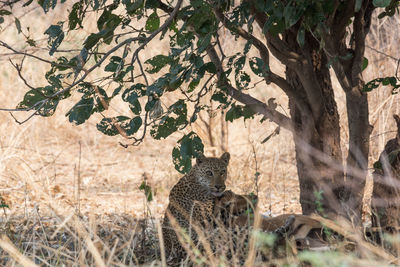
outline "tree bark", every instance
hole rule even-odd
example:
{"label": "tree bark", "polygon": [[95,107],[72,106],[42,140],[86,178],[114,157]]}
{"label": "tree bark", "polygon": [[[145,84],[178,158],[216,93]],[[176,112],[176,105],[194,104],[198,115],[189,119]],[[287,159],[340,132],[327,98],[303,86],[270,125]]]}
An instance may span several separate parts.
{"label": "tree bark", "polygon": [[[297,168],[300,186],[300,201],[302,208],[304,214],[310,214],[317,211],[323,215],[335,214],[339,211],[340,206],[337,200],[337,189],[331,186],[338,185],[343,185],[345,181],[343,171],[341,167],[343,162],[340,141],[340,136],[339,115],[334,97],[334,93],[331,82],[329,70],[327,66],[327,59],[325,55],[319,48],[319,43],[311,38],[307,38],[307,45],[300,52],[305,55],[309,55],[309,60],[318,79],[318,84],[315,84],[313,88],[308,88],[309,92],[313,92],[323,98],[318,100],[322,105],[318,114],[311,116],[299,108],[296,103],[299,99],[289,98],[289,105],[291,117],[296,130],[294,136],[296,154]],[[286,70],[286,79],[291,86],[295,88],[305,102],[310,106],[316,103],[310,103],[309,98],[299,76],[300,71],[288,68]],[[285,40],[293,50],[297,48],[296,37],[289,33],[285,38]]]}
{"label": "tree bark", "polygon": [[365,181],[367,175],[368,167],[369,141],[371,130],[369,122],[368,100],[366,94],[356,95],[347,92],[346,99],[349,133],[349,145],[346,169],[346,184],[342,191],[344,195],[339,195],[349,216],[350,217],[360,219],[356,217],[362,213],[362,201],[364,193]]}

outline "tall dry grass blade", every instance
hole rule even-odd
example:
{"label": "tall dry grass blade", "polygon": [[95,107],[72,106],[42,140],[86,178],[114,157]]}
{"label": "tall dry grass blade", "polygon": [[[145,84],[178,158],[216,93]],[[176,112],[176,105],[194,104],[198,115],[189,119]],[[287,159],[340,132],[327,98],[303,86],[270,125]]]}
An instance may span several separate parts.
{"label": "tall dry grass blade", "polygon": [[118,239],[120,238],[116,238],[114,242],[114,244],[112,248],[107,261],[106,266],[110,266],[116,250],[116,248],[120,240]]}
{"label": "tall dry grass blade", "polygon": [[162,267],[166,267],[166,257],[165,252],[164,241],[162,233],[161,225],[159,221],[157,219],[155,223],[156,224],[158,236],[159,238],[160,249],[161,257]]}
{"label": "tall dry grass blade", "polygon": [[[173,228],[177,235],[179,241],[192,261],[195,262],[198,256],[195,255],[194,251],[198,249],[191,239],[189,234],[185,233],[176,220],[171,214],[167,212],[167,215]],[[198,236],[198,241],[203,247],[206,253],[205,256],[201,250],[200,252],[201,258],[207,256],[209,261],[209,266],[217,266],[217,262],[214,256],[210,245],[210,241],[206,237],[200,227],[199,227],[192,222],[191,226]]]}
{"label": "tall dry grass blade", "polygon": [[101,267],[106,267],[106,265],[103,260],[98,250],[91,239],[89,235],[85,238],[85,242],[87,245],[87,247],[89,251],[92,255],[95,261],[96,266]]}
{"label": "tall dry grass blade", "polygon": [[55,231],[50,238],[50,239],[54,239],[55,237],[59,232],[62,228],[64,228],[69,221],[74,215],[72,212],[71,214],[67,216],[61,224],[57,227]]}
{"label": "tall dry grass blade", "polygon": [[250,236],[249,245],[249,249],[248,256],[245,262],[244,266],[249,267],[255,266],[254,265],[255,261],[257,252],[256,245],[256,240],[255,229],[260,229],[261,221],[262,217],[259,206],[257,205],[255,212],[254,219],[253,231],[249,234]]}
{"label": "tall dry grass blade", "polygon": [[0,247],[9,253],[11,257],[15,260],[20,264],[25,267],[38,267],[38,265],[37,265],[25,256],[20,253],[18,249],[14,246],[10,240],[6,235],[2,235],[2,237],[0,239]]}

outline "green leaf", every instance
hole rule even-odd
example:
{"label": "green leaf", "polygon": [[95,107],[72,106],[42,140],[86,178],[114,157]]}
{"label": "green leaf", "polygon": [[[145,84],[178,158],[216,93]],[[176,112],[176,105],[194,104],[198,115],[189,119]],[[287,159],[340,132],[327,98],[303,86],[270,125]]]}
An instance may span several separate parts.
{"label": "green leaf", "polygon": [[33,1],[34,0],[29,0],[24,4],[23,3],[22,7],[25,7],[30,5]]}
{"label": "green leaf", "polygon": [[266,74],[267,76],[268,66],[266,66],[264,62],[261,58],[255,57],[251,58],[250,58],[249,62],[251,70],[252,68],[253,73],[260,77],[264,77]]}
{"label": "green leaf", "polygon": [[145,194],[147,201],[150,202],[153,200],[153,194],[151,186],[148,185],[146,181],[143,181],[141,185],[139,186],[139,190],[143,191]]}
{"label": "green leaf", "polygon": [[81,26],[82,28],[82,20],[79,15],[82,11],[82,2],[78,2],[74,4],[68,17],[68,22],[69,30],[74,30],[79,23],[80,28]]}
{"label": "green leaf", "polygon": [[221,92],[216,92],[212,95],[211,99],[225,105],[228,104],[228,98],[225,93]]}
{"label": "green leaf", "polygon": [[142,124],[142,118],[140,116],[134,117],[136,118],[131,119],[127,125],[123,125],[123,127],[125,130],[128,136],[132,135],[137,132],[140,128]]}
{"label": "green leaf", "polygon": [[45,117],[53,115],[59,102],[59,98],[50,98],[48,97],[56,92],[54,86],[48,86],[44,87],[41,87],[30,90],[26,93],[23,100],[17,105],[17,109],[30,109],[37,110],[38,114]]}
{"label": "green leaf", "polygon": [[157,55],[152,58],[145,61],[145,65],[146,64],[150,65],[146,67],[146,72],[153,74],[158,72],[169,63],[173,61],[172,60],[170,57],[163,55]]}
{"label": "green leaf", "polygon": [[123,101],[130,103],[134,103],[139,97],[140,95],[135,88],[132,88],[133,86],[130,88],[125,90],[122,96]]}
{"label": "green leaf", "polygon": [[85,82],[83,82],[78,85],[79,87],[77,91],[84,94],[87,97],[89,97],[95,93],[95,91],[91,83]]}
{"label": "green leaf", "polygon": [[251,118],[254,116],[255,112],[248,106],[241,106],[233,104],[231,107],[231,109],[226,113],[225,120],[228,121],[233,122],[233,120],[243,117],[245,119]]}
{"label": "green leaf", "polygon": [[388,15],[387,12],[383,11],[385,12],[381,12],[378,16],[378,19],[381,19]]}
{"label": "green leaf", "polygon": [[143,7],[143,0],[133,0],[133,2],[129,1],[131,0],[126,0],[121,2],[126,5],[126,7],[127,13],[132,16],[132,15],[136,14],[135,13],[138,9]]}
{"label": "green leaf", "polygon": [[146,0],[145,3],[145,8],[148,9],[153,9],[158,8],[160,4],[158,3],[161,3],[157,0]]}
{"label": "green leaf", "polygon": [[211,74],[216,74],[217,72],[215,64],[212,62],[207,62],[209,63],[205,63],[202,67],[203,69]]}
{"label": "green leaf", "polygon": [[354,11],[356,12],[360,12],[359,11],[361,8],[363,0],[356,0],[355,3],[355,7]]}
{"label": "green leaf", "polygon": [[148,31],[152,32],[156,30],[160,27],[160,18],[158,16],[156,11],[154,11],[148,18],[146,22],[145,29]]}
{"label": "green leaf", "polygon": [[51,57],[60,45],[64,38],[64,33],[62,30],[62,23],[57,24],[59,25],[52,25],[43,33],[49,35],[48,39],[48,43],[50,47],[51,46],[49,53],[49,54]]}
{"label": "green leaf", "polygon": [[116,72],[120,71],[124,64],[123,59],[117,56],[114,56],[110,58],[110,61],[108,65],[106,65],[104,71],[109,72]]}
{"label": "green leaf", "polygon": [[394,150],[388,154],[388,159],[390,164],[393,165],[395,162],[399,157],[400,149],[396,149]]}
{"label": "green leaf", "polygon": [[198,51],[200,53],[204,52],[207,48],[211,41],[212,34],[210,33],[209,33],[203,37],[200,37],[197,43]]}
{"label": "green leaf", "polygon": [[269,31],[270,31],[270,33],[276,36],[277,35],[284,32],[285,28],[285,24],[284,20],[280,19],[282,20],[277,21],[277,22],[272,24]]}
{"label": "green leaf", "polygon": [[192,158],[198,157],[204,150],[204,146],[201,139],[193,131],[188,134],[183,136],[178,142],[178,146],[174,147],[172,151],[172,156],[173,162],[175,166],[175,169],[184,174],[189,172],[192,166],[191,162]]}
{"label": "green leaf", "polygon": [[[129,117],[123,116],[118,116],[114,118],[103,118],[96,126],[98,130],[106,135],[113,136],[120,134],[125,134],[124,131],[122,123],[127,122],[129,122]],[[118,127],[114,126],[118,124]]]}
{"label": "green leaf", "polygon": [[241,71],[236,72],[235,77],[236,86],[241,89],[244,89],[248,87],[251,80],[250,76],[244,71],[241,70]]}
{"label": "green leaf", "polygon": [[17,18],[15,18],[15,24],[19,35],[22,31],[21,28],[21,24],[19,19]]}
{"label": "green leaf", "polygon": [[57,0],[38,0],[39,5],[43,8],[44,12],[47,13],[50,9],[50,8],[54,9],[57,3]]}
{"label": "green leaf", "polygon": [[381,8],[389,6],[389,5],[391,2],[391,0],[373,0],[373,5],[376,7],[381,7]]}
{"label": "green leaf", "polygon": [[5,201],[4,200],[2,196],[0,194],[0,208],[9,208],[9,207]]}
{"label": "green leaf", "polygon": [[120,86],[119,86],[115,89],[114,90],[111,96],[111,98],[113,98],[117,95],[119,94],[123,87],[121,84]]}
{"label": "green leaf", "polygon": [[91,33],[93,34],[90,34],[84,42],[84,47],[88,50],[92,48],[94,46],[95,46],[102,37],[102,36],[96,33]]}
{"label": "green leaf", "polygon": [[124,136],[130,136],[137,132],[140,128],[142,124],[142,119],[138,116],[132,119],[128,117],[124,116],[116,116],[118,117],[110,118],[103,118],[96,126],[98,130],[105,134],[110,136],[114,136],[120,134]]}
{"label": "green leaf", "polygon": [[373,168],[376,169],[384,170],[383,169],[382,163],[378,160],[379,161],[377,161],[373,164]]}
{"label": "green leaf", "polygon": [[233,122],[233,120],[240,118],[242,116],[242,112],[241,108],[235,105],[232,105],[231,109],[226,113],[225,120],[228,121]]}
{"label": "green leaf", "polygon": [[110,101],[111,100],[104,89],[98,86],[97,85],[94,89],[95,93],[95,102],[96,104],[93,110],[92,109],[92,113],[95,112],[102,112],[107,109]]}
{"label": "green leaf", "polygon": [[235,71],[238,72],[240,70],[242,70],[245,64],[246,60],[246,56],[242,56],[238,58],[234,63],[234,67],[236,68]]}
{"label": "green leaf", "polygon": [[127,89],[123,94],[123,100],[129,103],[129,106],[132,112],[135,114],[139,115],[141,111],[141,106],[139,101],[139,97],[138,93],[133,90],[131,90]]}
{"label": "green leaf", "polygon": [[[157,99],[156,101],[152,102],[152,106],[150,110],[149,111],[149,118],[153,120],[160,118],[164,111],[162,105],[161,106],[161,101]],[[164,116],[161,120],[163,122],[165,118],[168,118],[168,116]],[[144,108],[148,108],[147,106]]]}
{"label": "green leaf", "polygon": [[112,15],[112,10],[106,8],[100,16],[97,21],[97,27],[100,32],[106,28],[106,24],[110,19],[113,14]]}
{"label": "green leaf", "polygon": [[83,123],[91,116],[94,105],[94,99],[91,97],[83,96],[79,102],[74,105],[71,109],[71,110],[66,113],[66,116],[68,116],[70,122],[79,125]]}
{"label": "green leaf", "polygon": [[245,55],[247,55],[250,50],[251,46],[253,45],[253,41],[251,40],[250,40],[246,42],[243,53]]}
{"label": "green leaf", "polygon": [[305,31],[304,27],[300,27],[300,29],[298,31],[296,39],[298,44],[301,46],[299,47],[303,47],[305,43]]}
{"label": "green leaf", "polygon": [[36,43],[33,39],[27,38],[27,40],[26,41],[29,46],[36,47]]}
{"label": "green leaf", "polygon": [[362,70],[363,71],[367,68],[368,64],[368,59],[365,57],[363,57]]}
{"label": "green leaf", "polygon": [[391,76],[391,77],[378,78],[371,81],[366,84],[365,85],[363,89],[364,92],[368,92],[374,90],[372,89],[378,88],[381,83],[384,86],[391,85],[392,87],[392,94],[394,94],[398,92],[396,90],[400,88],[400,81],[398,84],[396,77]]}
{"label": "green leaf", "polygon": [[9,15],[13,14],[9,11],[4,9],[1,9],[0,12],[0,16]]}
{"label": "green leaf", "polygon": [[304,12],[302,8],[296,8],[290,1],[289,4],[285,7],[283,15],[284,16],[286,29],[290,28],[291,27],[295,24],[296,24],[299,19],[300,19]]}
{"label": "green leaf", "polygon": [[[187,107],[185,102],[181,99],[176,102],[168,108],[169,114],[162,116],[158,125],[156,123],[153,127],[150,132],[154,139],[158,139],[165,138],[177,131],[179,127],[183,128],[188,124],[187,117]],[[172,112],[174,116],[170,116]]]}

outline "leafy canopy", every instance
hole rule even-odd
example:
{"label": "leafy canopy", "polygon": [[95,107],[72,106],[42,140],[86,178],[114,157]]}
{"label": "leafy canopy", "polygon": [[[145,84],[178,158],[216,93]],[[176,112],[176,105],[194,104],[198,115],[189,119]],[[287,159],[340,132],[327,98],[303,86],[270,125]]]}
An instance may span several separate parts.
{"label": "leafy canopy", "polygon": [[[219,37],[221,25],[226,28],[238,39],[240,29],[245,28],[249,34],[253,34],[255,17],[250,10],[254,9],[268,18],[262,28],[262,32],[276,36],[296,26],[298,30],[296,40],[301,47],[307,45],[306,32],[311,32],[324,46],[321,34],[325,30],[327,17],[336,8],[345,8],[345,1],[339,1],[335,8],[336,1],[307,0],[275,1],[268,0],[242,1],[234,7],[232,1],[216,0],[191,0],[186,6],[179,0],[172,4],[158,0],[116,0],[112,2],[102,0],[80,1],[73,4],[66,19],[48,27],[46,31],[51,66],[45,76],[48,85],[30,89],[16,108],[34,112],[41,116],[51,116],[56,110],[59,102],[78,93],[81,98],[66,114],[70,122],[78,125],[84,123],[95,113],[101,113],[104,117],[97,124],[97,130],[109,136],[119,135],[131,140],[130,144],[138,145],[148,133],[155,139],[163,139],[195,122],[199,111],[208,107],[200,101],[207,94],[223,108],[227,110],[225,120],[230,121],[240,118],[252,118],[256,113],[255,107],[234,101],[228,89],[230,85],[235,86],[240,94],[256,86],[258,80],[269,76],[270,69],[269,63],[261,57],[250,57],[249,52],[255,44],[250,38],[236,54],[221,50]],[[203,151],[202,140],[191,131],[180,139],[172,154],[176,169],[181,172],[187,172],[191,166],[191,159]],[[85,34],[85,20],[92,12],[97,14],[96,31],[86,35],[83,43],[78,48],[80,53],[60,56],[59,49],[63,47],[65,37],[75,31]],[[141,62],[140,54],[148,44],[165,39],[169,42],[169,53],[160,54]],[[114,117],[107,117],[107,109],[115,97],[120,97],[129,107],[131,114]],[[379,17],[392,16],[398,9],[398,1],[384,0],[373,0],[374,6],[384,8]],[[395,77],[374,79],[364,87],[366,91],[374,89],[381,83],[397,89],[400,85]],[[210,47],[216,48],[222,56],[223,70],[206,56]],[[59,5],[58,1],[39,0],[39,4],[45,13]],[[162,98],[174,91],[178,99],[166,107]],[[12,6],[0,10],[0,24],[4,22],[4,18],[13,14]],[[88,75],[96,69],[103,69],[104,76],[94,79]],[[15,26],[19,33],[23,32],[23,24],[15,17]],[[356,0],[354,7],[355,13],[361,8],[362,0]],[[27,45],[36,46],[35,42],[26,36]],[[224,15],[225,24],[215,15],[219,12]],[[35,5],[34,1],[28,1],[23,6]],[[268,101],[274,109],[277,105],[273,101]],[[156,78],[151,83],[148,75]],[[363,69],[369,63],[365,59]],[[143,22],[139,28],[137,21]],[[195,108],[189,109],[189,103]],[[106,90],[104,84],[110,85]]]}

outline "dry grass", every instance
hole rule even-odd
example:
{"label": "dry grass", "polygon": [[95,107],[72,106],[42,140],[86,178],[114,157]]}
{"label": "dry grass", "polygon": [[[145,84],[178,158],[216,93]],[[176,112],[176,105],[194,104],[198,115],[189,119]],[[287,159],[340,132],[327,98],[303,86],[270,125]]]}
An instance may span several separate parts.
{"label": "dry grass", "polygon": [[[76,103],[77,97],[61,103],[55,115],[49,118],[35,117],[23,125],[18,125],[8,113],[0,112],[0,194],[9,208],[5,208],[0,214],[0,233],[6,233],[11,242],[3,235],[0,240],[0,265],[13,266],[15,261],[24,266],[35,264],[46,266],[77,265],[126,265],[131,266],[159,255],[157,229],[149,218],[160,218],[167,204],[168,192],[180,177],[172,165],[171,150],[182,133],[177,133],[165,140],[157,141],[148,138],[138,147],[123,148],[118,143],[123,138],[106,136],[97,131],[95,125],[101,118],[93,115],[85,125],[77,126],[70,124],[64,114]],[[229,173],[228,188],[238,193],[247,193],[258,190],[261,210],[275,215],[300,211],[298,185],[293,142],[290,133],[283,130],[264,144],[260,142],[274,131],[277,126],[267,122],[262,124],[255,120],[239,121],[228,125],[228,149],[232,156]],[[391,30],[400,27],[400,18],[374,20],[365,56],[369,58],[369,66],[363,75],[367,81],[377,76],[393,76],[397,62],[384,54],[400,59],[399,31]],[[374,128],[371,138],[370,164],[376,161],[386,141],[394,136],[394,125],[390,115],[400,112],[398,95],[391,95],[389,88],[379,88],[370,94],[370,120]],[[8,55],[9,51],[0,48],[0,108],[13,108],[22,98],[27,89],[7,60],[11,58],[17,62],[21,58]],[[66,18],[69,3],[45,16],[38,8],[19,16],[25,33],[31,19],[35,21],[34,38],[39,47],[46,47],[45,36],[35,33],[43,33],[49,24]],[[27,79],[36,86],[45,84],[42,78],[48,66],[26,58],[23,70]],[[373,265],[375,260],[382,260],[382,257],[368,258],[339,251],[335,255],[327,253],[320,257],[321,262],[332,259],[343,259],[351,265]],[[12,46],[19,49],[27,48],[21,35],[17,35],[16,28],[7,20],[0,32],[0,39],[5,40]],[[348,135],[344,95],[338,87],[337,81],[333,81],[336,89],[336,99],[340,110],[342,138],[345,150]],[[276,87],[262,88],[264,94],[276,98],[282,110],[287,113],[287,99]],[[144,177],[154,190],[155,198],[150,204],[138,188]],[[66,48],[82,43],[82,38],[71,32],[66,41]],[[287,257],[285,261],[296,264],[303,258],[312,261],[316,256],[312,254],[304,254],[298,257]],[[155,45],[145,51],[144,59],[162,52],[162,44]],[[206,153],[221,153],[220,142],[213,149],[204,134]],[[227,33],[223,45],[226,49],[237,49]],[[116,113],[127,111],[115,102],[110,109]],[[372,184],[369,179],[365,201],[367,207]],[[86,32],[93,31],[90,21],[95,18],[87,18]],[[13,114],[20,119],[27,118],[27,113]],[[37,49],[36,54],[49,57],[43,50]],[[260,173],[257,186],[254,179],[256,171]],[[283,67],[274,61],[275,66],[283,71]],[[192,127],[203,127],[200,123]],[[217,140],[219,133],[213,132]],[[384,53],[377,53],[374,48]]]}

